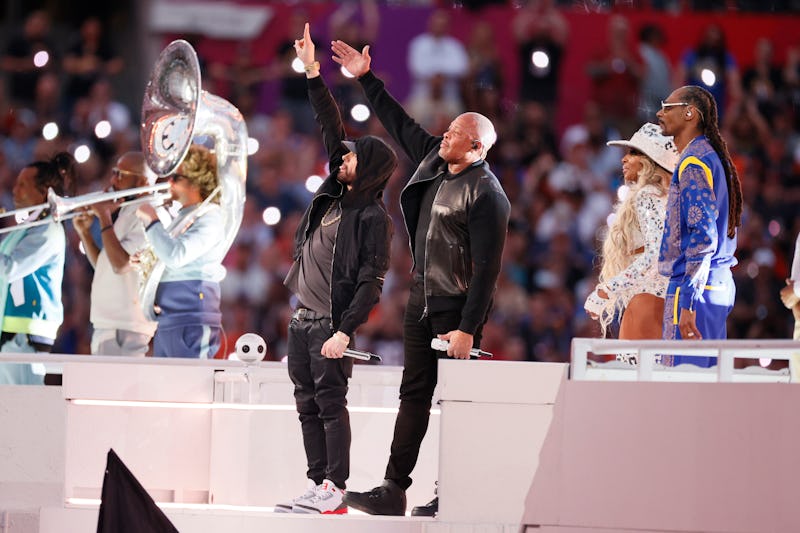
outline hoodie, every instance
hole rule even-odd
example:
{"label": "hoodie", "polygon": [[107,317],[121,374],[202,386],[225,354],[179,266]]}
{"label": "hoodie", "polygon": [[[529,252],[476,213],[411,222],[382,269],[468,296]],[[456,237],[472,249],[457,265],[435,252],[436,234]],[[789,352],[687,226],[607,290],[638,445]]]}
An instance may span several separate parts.
{"label": "hoodie", "polygon": [[[296,232],[293,258],[296,262],[300,260],[303,245],[319,225],[323,215],[334,200],[341,199],[342,215],[337,232],[334,247],[330,293],[332,328],[351,336],[358,327],[366,321],[371,310],[379,300],[385,275],[389,267],[389,253],[393,226],[382,199],[384,187],[397,166],[397,156],[385,142],[375,136],[365,136],[355,141],[357,158],[356,177],[350,190],[338,180],[339,169],[348,150],[342,143],[345,138],[344,126],[338,107],[320,75],[319,77],[308,79],[309,97],[322,133],[331,172],[319,188],[305,212]],[[290,278],[296,269],[292,267]]]}

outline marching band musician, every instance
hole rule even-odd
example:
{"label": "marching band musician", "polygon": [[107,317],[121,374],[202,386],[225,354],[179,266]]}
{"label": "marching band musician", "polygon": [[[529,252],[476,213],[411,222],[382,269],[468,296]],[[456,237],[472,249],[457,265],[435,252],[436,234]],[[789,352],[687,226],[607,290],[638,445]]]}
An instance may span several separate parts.
{"label": "marching band musician", "polygon": [[[10,233],[0,244],[0,309],[2,313],[2,333],[0,337],[0,351],[20,353],[50,352],[63,319],[62,288],[65,260],[66,237],[62,225],[51,220],[49,223],[21,228]],[[36,161],[24,167],[18,175],[12,192],[16,209],[36,206],[47,201],[48,188],[52,188],[56,194],[63,195],[67,186],[75,183],[75,161],[69,154],[62,152],[47,161]],[[6,365],[0,372],[0,383],[41,383],[42,379],[33,376],[29,365]],[[35,210],[29,217],[29,222],[40,220],[49,214],[47,208]]]}
{"label": "marching band musician", "polygon": [[[146,246],[147,240],[142,223],[136,215],[137,206],[131,205],[120,206],[118,201],[110,200],[93,204],[87,212],[73,219],[73,224],[94,270],[92,285],[90,318],[93,328],[91,351],[93,355],[115,355],[144,356],[148,350],[150,341],[156,330],[156,322],[145,317],[138,300],[139,276],[131,264],[130,257]],[[128,152],[118,158],[116,165],[112,170],[110,185],[115,192],[155,184],[156,176],[148,167],[142,152]],[[96,243],[90,231],[95,216],[99,220],[102,249]],[[115,298],[109,298],[108,294],[114,294]]]}
{"label": "marching band musician", "polygon": [[216,156],[204,146],[193,144],[175,173],[170,176],[170,191],[172,199],[182,204],[177,216],[166,228],[160,222],[154,207],[149,204],[140,205],[136,213],[146,226],[146,235],[155,255],[167,266],[158,285],[155,302],[158,309],[157,328],[153,341],[153,356],[161,357],[213,358],[221,343],[220,283],[226,272],[221,263],[228,249],[222,245],[224,238],[224,222],[219,203],[219,182]]}

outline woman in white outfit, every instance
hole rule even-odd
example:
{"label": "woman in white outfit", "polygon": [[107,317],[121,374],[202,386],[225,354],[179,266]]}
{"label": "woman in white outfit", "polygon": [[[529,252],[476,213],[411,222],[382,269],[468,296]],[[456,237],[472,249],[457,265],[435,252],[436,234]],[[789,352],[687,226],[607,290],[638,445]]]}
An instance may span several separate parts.
{"label": "woman in white outfit", "polygon": [[625,184],[620,202],[615,206],[602,247],[601,268],[598,285],[587,299],[584,308],[591,317],[599,321],[604,337],[616,314],[621,313],[619,339],[660,339],[662,335],[664,300],[668,279],[658,273],[657,263],[664,224],[668,184],[679,158],[672,137],[663,136],[658,125],[646,123],[628,140],[610,141],[606,144],[628,147],[628,152],[622,157],[623,175]]}

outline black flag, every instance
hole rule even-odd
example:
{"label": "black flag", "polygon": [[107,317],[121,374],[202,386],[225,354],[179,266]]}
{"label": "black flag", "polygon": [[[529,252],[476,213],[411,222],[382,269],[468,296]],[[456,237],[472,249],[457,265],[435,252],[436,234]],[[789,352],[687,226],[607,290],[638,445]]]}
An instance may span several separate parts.
{"label": "black flag", "polygon": [[107,462],[102,489],[101,503],[99,511],[97,533],[178,533],[178,531],[130,471],[123,463],[114,451],[110,449],[107,455]]}

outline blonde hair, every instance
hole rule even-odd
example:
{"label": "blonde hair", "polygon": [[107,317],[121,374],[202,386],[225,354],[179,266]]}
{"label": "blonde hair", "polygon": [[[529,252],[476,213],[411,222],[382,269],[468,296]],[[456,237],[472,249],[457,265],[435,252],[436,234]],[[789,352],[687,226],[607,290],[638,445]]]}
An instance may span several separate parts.
{"label": "blonde hair", "polygon": [[[219,184],[217,173],[217,160],[215,155],[207,148],[201,145],[192,144],[190,147],[181,165],[181,174],[187,178],[195,185],[199,188],[202,199],[205,200]],[[210,202],[220,203],[220,195],[216,195]]]}
{"label": "blonde hair", "polygon": [[[640,155],[641,168],[637,175],[636,182],[629,185],[630,189],[626,197],[615,205],[613,211],[614,217],[604,233],[601,256],[599,281],[600,285],[613,278],[630,265],[634,259],[634,236],[637,231],[641,231],[634,201],[643,187],[650,185],[655,187],[663,197],[667,194],[669,176],[668,172],[656,164],[648,156]],[[605,338],[607,329],[617,313],[623,310],[632,295],[614,295],[608,294],[609,298],[599,317],[602,335]]]}

